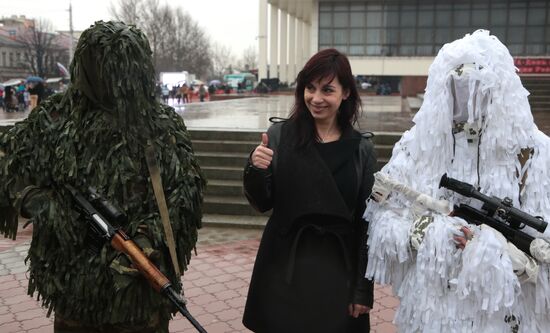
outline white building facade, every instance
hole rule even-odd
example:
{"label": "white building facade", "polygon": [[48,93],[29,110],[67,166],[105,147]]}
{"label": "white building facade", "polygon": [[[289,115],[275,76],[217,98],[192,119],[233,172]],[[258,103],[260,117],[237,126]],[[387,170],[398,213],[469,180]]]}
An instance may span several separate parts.
{"label": "white building facade", "polygon": [[546,75],[550,73],[550,60],[546,66],[540,66],[550,56],[550,0],[354,0],[260,0],[259,26],[259,79],[272,78],[291,84],[307,59],[314,53],[321,49],[333,47],[348,55],[355,75],[398,79],[400,86],[415,85],[417,81],[424,86],[429,67],[438,51],[443,45],[478,29],[488,29],[507,46],[519,65],[526,64],[540,64],[524,70],[531,73]]}

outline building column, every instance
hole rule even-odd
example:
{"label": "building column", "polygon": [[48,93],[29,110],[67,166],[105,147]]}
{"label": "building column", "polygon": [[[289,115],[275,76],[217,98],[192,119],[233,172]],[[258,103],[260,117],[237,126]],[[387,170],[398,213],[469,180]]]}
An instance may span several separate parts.
{"label": "building column", "polygon": [[316,1],[312,2],[311,15],[309,30],[309,40],[310,56],[319,51],[319,34],[318,36],[319,30],[319,3]]}
{"label": "building column", "polygon": [[303,46],[304,48],[303,39],[303,22],[301,19],[297,18],[297,22],[296,23],[297,27],[296,36],[296,68],[297,72],[301,71],[302,68],[304,64],[303,61]]}
{"label": "building column", "polygon": [[302,64],[305,65],[305,64],[313,54],[314,53],[311,48],[310,41],[310,31],[311,25],[309,24],[304,21],[303,24],[303,31],[302,29],[303,35],[303,43],[304,47],[303,52]]}
{"label": "building column", "polygon": [[268,12],[267,4],[267,0],[259,0],[259,35],[257,36],[259,45],[259,53],[258,57],[259,62],[258,67],[258,80],[260,81],[268,77],[267,74],[267,23],[268,25],[267,16],[267,10]]}
{"label": "building column", "polygon": [[278,70],[278,27],[279,9],[273,5],[271,5],[270,8],[271,13],[270,18],[270,27],[269,38],[270,42],[269,74],[269,78],[275,78],[279,77]]}
{"label": "building column", "polygon": [[279,64],[280,62],[279,69],[279,78],[281,82],[288,83],[287,68],[287,27],[288,15],[285,11],[281,10],[280,13],[280,47]]}
{"label": "building column", "polygon": [[289,85],[294,82],[297,74],[296,73],[296,19],[293,15],[289,15],[288,40],[288,44],[289,48],[288,52],[289,56],[288,65],[288,81]]}

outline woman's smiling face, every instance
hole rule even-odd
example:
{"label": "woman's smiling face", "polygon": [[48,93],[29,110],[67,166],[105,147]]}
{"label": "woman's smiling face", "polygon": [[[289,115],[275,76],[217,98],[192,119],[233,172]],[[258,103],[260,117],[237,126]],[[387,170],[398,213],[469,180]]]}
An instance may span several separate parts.
{"label": "woman's smiling face", "polygon": [[349,92],[345,91],[336,76],[332,78],[328,78],[314,81],[307,84],[304,90],[304,97],[305,103],[308,109],[315,121],[328,122],[335,121],[340,105],[348,96]]}

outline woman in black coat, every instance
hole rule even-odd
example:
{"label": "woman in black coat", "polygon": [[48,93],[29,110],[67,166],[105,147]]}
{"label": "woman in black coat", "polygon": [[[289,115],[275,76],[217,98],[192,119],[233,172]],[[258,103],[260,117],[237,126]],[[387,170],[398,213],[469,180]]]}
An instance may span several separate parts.
{"label": "woman in black coat", "polygon": [[262,142],[252,153],[244,174],[245,193],[252,206],[263,212],[273,208],[271,217],[266,226],[257,256],[248,295],[243,322],[248,329],[260,333],[356,333],[369,331],[369,312],[373,304],[373,283],[364,277],[367,262],[366,241],[367,224],[362,218],[366,201],[372,189],[376,160],[372,143],[353,128],[361,104],[348,59],[334,48],[319,52],[310,59],[298,76],[295,97],[295,104],[288,121],[277,123],[270,127],[267,134],[262,134]]}

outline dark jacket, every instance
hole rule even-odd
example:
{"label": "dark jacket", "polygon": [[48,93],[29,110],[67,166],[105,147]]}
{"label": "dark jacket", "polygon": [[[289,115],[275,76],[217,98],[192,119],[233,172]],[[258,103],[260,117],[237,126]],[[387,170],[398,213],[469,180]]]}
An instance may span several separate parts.
{"label": "dark jacket", "polygon": [[372,189],[376,160],[372,142],[353,129],[343,134],[341,140],[347,140],[357,148],[350,151],[352,167],[347,168],[353,172],[348,176],[357,181],[357,187],[350,189],[355,204],[350,207],[345,201],[331,172],[315,147],[297,148],[293,134],[292,122],[274,124],[268,131],[269,147],[274,150],[274,158],[269,170],[260,170],[248,163],[244,175],[245,194],[252,206],[261,212],[274,209],[264,231],[254,268],[243,321],[246,327],[256,332],[323,333],[368,332],[368,314],[353,321],[346,311],[349,303],[357,303],[373,307],[373,283],[364,278],[367,262],[366,239],[367,224],[362,218],[366,200]]}

